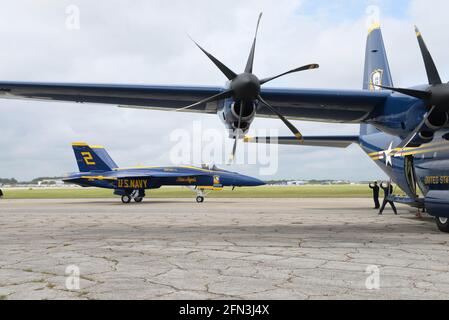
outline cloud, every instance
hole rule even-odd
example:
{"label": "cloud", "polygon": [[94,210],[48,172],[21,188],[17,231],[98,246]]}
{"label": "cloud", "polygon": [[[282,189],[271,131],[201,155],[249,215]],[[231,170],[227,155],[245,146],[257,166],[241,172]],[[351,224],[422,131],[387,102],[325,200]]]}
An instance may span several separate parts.
{"label": "cloud", "polygon": [[[274,82],[272,86],[337,88],[361,88],[366,31],[364,10],[343,10],[351,1],[340,1],[341,6],[334,6],[332,19],[323,11],[329,3],[322,1],[312,9],[302,10],[310,1],[285,0],[281,1],[227,1],[225,5],[215,1],[164,1],[160,0],[144,1],[38,1],[29,1],[3,3],[0,15],[0,35],[2,39],[0,72],[2,80],[163,84],[223,85],[225,79],[188,39],[188,33],[237,72],[243,69],[250,48],[258,12],[264,11],[256,53],[255,72],[262,77],[308,63],[320,62],[321,70],[293,75]],[[172,145],[169,139],[170,131],[180,128],[192,130],[192,121],[201,121],[203,128],[223,128],[217,116],[117,109],[113,106],[3,100],[0,104],[0,177],[13,177],[25,179],[46,175],[57,175],[77,169],[69,142],[80,140],[105,145],[118,163],[125,166],[137,164],[170,165],[168,154]],[[424,69],[412,28],[413,22],[419,23],[442,74],[449,72],[449,63],[444,59],[449,43],[440,39],[449,24],[445,16],[449,5],[444,1],[415,1],[395,7],[389,7],[382,19],[385,39],[395,81],[403,86],[425,82]],[[357,146],[342,150],[312,148],[280,147],[280,168],[276,178],[350,178],[356,180],[377,178],[382,173]],[[296,122],[304,134],[353,134],[358,132],[357,126]],[[66,28],[66,7],[72,3],[80,8],[80,31],[71,31]],[[278,128],[281,134],[290,134],[278,120],[255,119],[253,128]],[[257,175],[257,167],[235,166],[237,170]]]}

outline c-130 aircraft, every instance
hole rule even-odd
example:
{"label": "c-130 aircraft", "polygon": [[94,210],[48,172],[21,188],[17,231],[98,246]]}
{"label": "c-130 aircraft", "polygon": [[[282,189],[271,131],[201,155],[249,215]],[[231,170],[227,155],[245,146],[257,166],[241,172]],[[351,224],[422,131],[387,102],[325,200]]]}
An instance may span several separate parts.
{"label": "c-130 aircraft", "polygon": [[[429,84],[407,89],[394,87],[380,27],[377,23],[370,28],[367,41],[363,90],[282,89],[276,88],[261,88],[262,85],[287,74],[318,68],[318,64],[309,64],[272,77],[260,79],[252,73],[258,28],[260,20],[259,16],[255,35],[244,73],[237,74],[200,46],[201,50],[229,80],[226,87],[131,85],[12,82],[0,82],[0,98],[25,99],[111,104],[126,108],[148,109],[216,114],[230,131],[230,137],[235,139],[233,154],[238,140],[244,137],[255,117],[278,117],[293,132],[292,137],[264,137],[246,138],[246,142],[273,143],[308,146],[346,147],[353,143],[359,144],[362,148],[376,163],[406,194],[406,198],[396,197],[392,200],[420,208],[425,208],[429,214],[435,217],[439,230],[449,233],[449,84],[443,84],[431,55],[420,32],[415,29],[427,73]],[[355,136],[303,136],[288,119],[337,123],[360,124],[360,134]],[[423,196],[418,196],[418,187]]]}

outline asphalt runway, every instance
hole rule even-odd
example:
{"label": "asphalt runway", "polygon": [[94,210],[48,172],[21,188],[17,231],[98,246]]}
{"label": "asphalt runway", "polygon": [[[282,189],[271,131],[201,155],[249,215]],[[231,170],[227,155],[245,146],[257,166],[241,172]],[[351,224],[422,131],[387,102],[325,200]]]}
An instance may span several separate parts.
{"label": "asphalt runway", "polygon": [[377,216],[369,199],[208,199],[202,204],[196,204],[193,199],[147,199],[141,204],[122,205],[119,199],[69,200],[0,200],[0,299],[256,299],[449,299],[449,235],[438,232],[433,219],[417,220],[407,207],[400,207],[401,216],[394,216],[390,210],[382,217]]}

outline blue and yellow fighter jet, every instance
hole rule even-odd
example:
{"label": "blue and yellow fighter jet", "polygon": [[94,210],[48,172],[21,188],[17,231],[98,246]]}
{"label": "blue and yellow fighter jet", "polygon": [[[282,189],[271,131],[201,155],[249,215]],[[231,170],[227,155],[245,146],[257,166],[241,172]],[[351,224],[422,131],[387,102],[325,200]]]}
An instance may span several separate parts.
{"label": "blue and yellow fighter jet", "polygon": [[218,169],[215,166],[211,168],[200,168],[189,166],[167,167],[147,167],[119,168],[112,158],[111,158],[103,146],[91,146],[83,142],[77,142],[72,144],[75,155],[80,172],[70,174],[62,180],[66,183],[75,184],[85,187],[93,187],[114,189],[114,194],[120,196],[123,203],[130,203],[133,198],[135,202],[141,202],[145,196],[145,190],[150,189],[157,189],[163,186],[185,186],[193,188],[197,194],[196,201],[200,203],[204,202],[205,192],[210,191],[218,191],[223,189],[223,187],[245,187],[260,186],[266,184],[258,179],[233,172]]}

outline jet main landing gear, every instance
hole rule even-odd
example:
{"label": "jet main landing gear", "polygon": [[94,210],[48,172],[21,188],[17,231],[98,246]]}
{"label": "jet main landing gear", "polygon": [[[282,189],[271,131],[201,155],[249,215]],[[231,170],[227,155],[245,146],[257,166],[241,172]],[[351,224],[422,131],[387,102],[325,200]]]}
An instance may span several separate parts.
{"label": "jet main landing gear", "polygon": [[436,221],[438,228],[441,232],[449,233],[449,218],[443,217],[436,217]]}
{"label": "jet main landing gear", "polygon": [[131,202],[131,197],[128,195],[123,195],[121,198],[122,203],[127,204]]}
{"label": "jet main landing gear", "polygon": [[142,190],[136,190],[130,193],[131,194],[122,195],[121,198],[122,203],[127,204],[128,204],[133,200],[137,203],[141,203],[143,200],[145,196],[145,192]]}

